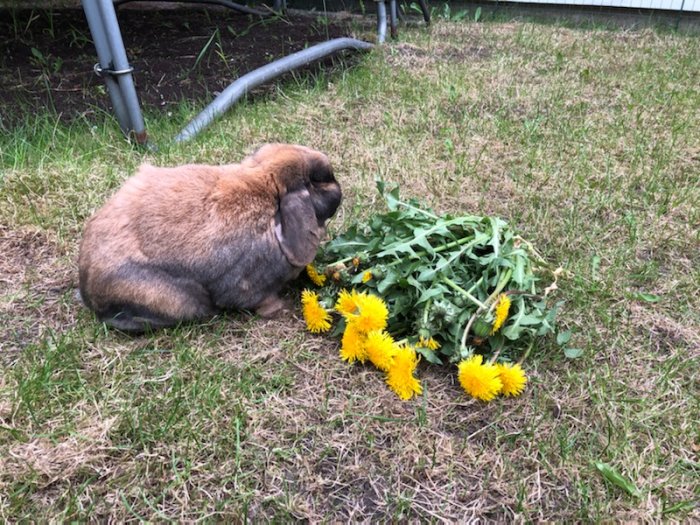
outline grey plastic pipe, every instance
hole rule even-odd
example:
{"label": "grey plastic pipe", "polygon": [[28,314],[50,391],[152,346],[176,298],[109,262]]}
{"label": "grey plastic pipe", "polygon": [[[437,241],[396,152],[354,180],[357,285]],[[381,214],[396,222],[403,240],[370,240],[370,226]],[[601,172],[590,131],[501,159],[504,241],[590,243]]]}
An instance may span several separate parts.
{"label": "grey plastic pipe", "polygon": [[238,100],[252,89],[287,72],[344,49],[367,50],[372,48],[374,44],[351,38],[338,38],[321,43],[277,60],[246,74],[235,81],[222,92],[175,137],[174,142],[180,142],[187,141],[195,136],[231,107]]}

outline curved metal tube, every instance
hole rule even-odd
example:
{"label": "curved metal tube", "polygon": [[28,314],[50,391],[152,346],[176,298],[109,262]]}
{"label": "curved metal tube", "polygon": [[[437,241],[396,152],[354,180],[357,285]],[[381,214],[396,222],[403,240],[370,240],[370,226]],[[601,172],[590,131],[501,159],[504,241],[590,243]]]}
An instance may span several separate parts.
{"label": "curved metal tube", "polygon": [[377,43],[382,44],[384,43],[386,39],[387,19],[386,4],[384,0],[380,0],[376,2],[377,4]]}
{"label": "curved metal tube", "polygon": [[[246,14],[263,17],[268,17],[278,14],[271,11],[269,12],[260,11],[228,0],[165,0],[174,3],[184,3],[205,4],[218,5]],[[113,0],[115,7],[133,1],[156,1],[154,0]]]}
{"label": "curved metal tube", "polygon": [[250,90],[270,80],[290,71],[343,49],[367,50],[372,48],[374,44],[351,38],[339,38],[318,44],[265,65],[237,79],[222,92],[175,137],[174,142],[181,142],[191,139],[210,124],[214,119],[222,114]]}

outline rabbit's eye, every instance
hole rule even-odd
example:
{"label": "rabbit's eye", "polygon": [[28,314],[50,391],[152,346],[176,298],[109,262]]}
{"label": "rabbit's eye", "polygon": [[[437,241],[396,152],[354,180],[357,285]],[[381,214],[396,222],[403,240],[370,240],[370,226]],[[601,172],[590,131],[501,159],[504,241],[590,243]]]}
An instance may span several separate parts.
{"label": "rabbit's eye", "polygon": [[324,163],[316,162],[311,167],[309,177],[312,183],[323,183],[334,182],[335,180],[333,173],[330,167]]}

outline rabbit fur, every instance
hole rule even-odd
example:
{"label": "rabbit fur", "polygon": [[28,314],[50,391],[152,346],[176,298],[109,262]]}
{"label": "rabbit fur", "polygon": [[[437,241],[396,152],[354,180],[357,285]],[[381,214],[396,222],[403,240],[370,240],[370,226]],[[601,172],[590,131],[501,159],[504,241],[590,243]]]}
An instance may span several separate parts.
{"label": "rabbit fur", "polygon": [[197,165],[163,168],[145,164],[87,221],[79,254],[80,294],[85,305],[94,311],[100,320],[120,330],[139,332],[211,316],[223,309],[251,309],[263,316],[271,316],[285,306],[277,294],[284,284],[297,276],[313,259],[324,234],[326,221],[333,216],[341,202],[342,193],[326,155],[302,145],[267,144],[238,164],[218,166]]}

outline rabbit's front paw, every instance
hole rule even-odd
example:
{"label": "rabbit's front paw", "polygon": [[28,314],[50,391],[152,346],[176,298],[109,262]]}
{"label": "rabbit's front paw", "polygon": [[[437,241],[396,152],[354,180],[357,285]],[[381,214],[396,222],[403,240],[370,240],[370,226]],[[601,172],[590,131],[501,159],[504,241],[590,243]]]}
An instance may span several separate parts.
{"label": "rabbit's front paw", "polygon": [[256,309],[256,313],[263,318],[271,318],[276,317],[282,313],[290,310],[290,305],[285,301],[274,294],[263,300]]}

